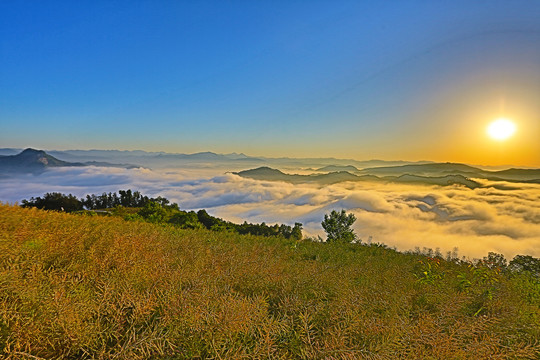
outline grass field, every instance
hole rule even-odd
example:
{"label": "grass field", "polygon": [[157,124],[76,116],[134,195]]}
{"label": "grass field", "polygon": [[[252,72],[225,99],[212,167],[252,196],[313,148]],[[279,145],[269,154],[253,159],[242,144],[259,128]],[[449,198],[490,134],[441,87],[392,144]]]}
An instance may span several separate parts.
{"label": "grass field", "polygon": [[248,358],[273,359],[540,359],[540,281],[529,274],[509,274],[489,264],[473,265],[415,254],[404,254],[378,245],[330,244],[196,230],[185,230],[142,222],[129,222],[117,217],[92,217],[0,205],[0,354],[7,359],[189,359],[197,358],[232,359]]}

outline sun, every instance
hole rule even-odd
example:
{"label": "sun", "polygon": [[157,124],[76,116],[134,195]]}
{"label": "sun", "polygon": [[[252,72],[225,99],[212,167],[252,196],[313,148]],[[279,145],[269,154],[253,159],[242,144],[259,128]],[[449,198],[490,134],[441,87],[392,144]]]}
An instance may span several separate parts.
{"label": "sun", "polygon": [[506,140],[514,134],[516,130],[516,126],[512,121],[505,118],[500,118],[489,124],[487,130],[488,135],[492,138],[499,141]]}

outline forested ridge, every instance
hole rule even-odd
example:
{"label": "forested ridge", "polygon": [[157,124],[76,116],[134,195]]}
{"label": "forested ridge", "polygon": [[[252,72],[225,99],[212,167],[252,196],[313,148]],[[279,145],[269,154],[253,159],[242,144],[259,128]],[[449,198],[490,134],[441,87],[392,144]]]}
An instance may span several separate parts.
{"label": "forested ridge", "polygon": [[100,195],[90,194],[83,198],[79,199],[71,194],[67,195],[55,192],[45,194],[41,197],[33,197],[29,200],[22,200],[21,207],[35,207],[39,209],[69,212],[76,212],[89,215],[100,214],[121,216],[126,220],[143,220],[155,223],[170,224],[183,228],[192,229],[204,228],[215,231],[225,231],[238,233],[265,236],[281,236],[298,240],[302,238],[302,224],[297,222],[293,227],[283,224],[268,225],[264,223],[254,224],[246,222],[238,224],[209,215],[207,211],[203,209],[196,211],[185,211],[180,209],[178,204],[172,203],[166,198],[159,196],[154,198],[143,195],[139,192],[128,189],[115,192],[104,193]]}

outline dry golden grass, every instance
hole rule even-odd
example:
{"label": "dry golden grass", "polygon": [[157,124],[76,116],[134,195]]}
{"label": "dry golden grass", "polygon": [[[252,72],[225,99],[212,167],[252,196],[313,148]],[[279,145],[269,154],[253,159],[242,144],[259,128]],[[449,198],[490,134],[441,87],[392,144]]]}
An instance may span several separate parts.
{"label": "dry golden grass", "polygon": [[[418,281],[427,260],[419,255],[403,254],[375,246],[312,243],[214,232],[181,230],[139,222],[128,222],[112,217],[90,217],[0,205],[0,354],[7,359],[190,359],[196,358],[237,359],[528,359],[540,359],[540,287],[534,279],[488,272],[482,277],[466,266],[443,261],[430,281]],[[470,280],[471,287],[460,291],[458,274]]]}

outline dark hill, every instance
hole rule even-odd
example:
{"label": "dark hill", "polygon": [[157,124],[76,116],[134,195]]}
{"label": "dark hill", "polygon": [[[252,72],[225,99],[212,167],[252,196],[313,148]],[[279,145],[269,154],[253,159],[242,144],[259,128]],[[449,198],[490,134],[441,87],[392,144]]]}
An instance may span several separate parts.
{"label": "dark hill", "polygon": [[500,178],[512,180],[535,180],[535,182],[539,181],[540,177],[540,169],[526,169],[512,168],[506,170],[489,172],[491,175]]}
{"label": "dark hill", "polygon": [[69,162],[61,160],[49,154],[42,150],[27,148],[18,154],[5,156],[0,156],[0,173],[8,174],[9,173],[32,173],[37,174],[42,172],[49,168],[60,167],[71,167],[92,166],[112,167],[135,168],[139,166],[128,164],[115,164],[104,162],[88,162],[84,163],[78,162]]}
{"label": "dark hill", "polygon": [[45,151],[28,148],[16,155],[0,156],[0,169],[10,171],[37,171],[52,167],[75,166],[85,166],[81,163],[72,163],[60,160],[46,153]]}
{"label": "dark hill", "polygon": [[279,181],[290,181],[292,177],[301,175],[292,175],[286,174],[277,169],[273,169],[268,167],[259,167],[259,168],[247,170],[233,173],[242,177],[254,179],[258,180]]}
{"label": "dark hill", "polygon": [[540,169],[523,169],[515,168],[499,171],[490,171],[467,165],[458,163],[433,163],[431,164],[416,164],[397,166],[383,167],[365,168],[360,171],[361,174],[392,176],[398,177],[403,175],[412,174],[419,176],[439,177],[452,175],[453,176],[459,175],[468,178],[473,178],[484,179],[494,181],[527,182],[540,182]]}
{"label": "dark hill", "polygon": [[313,174],[309,175],[289,174],[284,173],[279,170],[266,167],[258,167],[260,168],[242,171],[234,174],[247,178],[258,180],[271,181],[282,181],[292,183],[307,183],[330,184],[348,181],[354,181],[367,180],[345,171],[326,173],[328,174]]}
{"label": "dark hill", "polygon": [[275,169],[267,167],[261,167],[259,168],[233,173],[242,177],[258,180],[271,181],[282,181],[292,183],[314,183],[322,185],[332,184],[349,181],[357,182],[362,181],[381,182],[404,183],[418,183],[428,185],[438,185],[442,186],[457,185],[462,185],[472,189],[479,187],[480,184],[461,175],[427,176],[422,176],[406,174],[398,176],[386,176],[380,177],[373,175],[366,175],[358,176],[345,171],[326,173],[328,174],[313,174],[309,175],[287,174]]}

